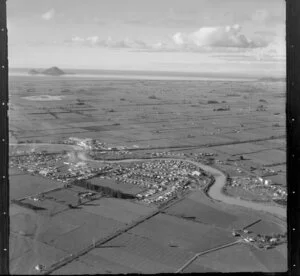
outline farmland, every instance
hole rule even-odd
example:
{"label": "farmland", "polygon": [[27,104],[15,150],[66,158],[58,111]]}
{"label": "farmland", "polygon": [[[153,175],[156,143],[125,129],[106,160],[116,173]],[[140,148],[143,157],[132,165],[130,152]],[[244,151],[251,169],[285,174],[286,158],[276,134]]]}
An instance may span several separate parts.
{"label": "farmland", "polygon": [[[205,191],[212,179],[217,177],[196,164],[205,164],[223,172],[230,179],[243,181],[239,185],[226,187],[227,197],[264,200],[264,204],[284,208],[276,203],[276,199],[285,200],[285,138],[284,83],[241,81],[126,80],[98,79],[62,77],[14,77],[10,78],[10,102],[9,111],[10,129],[11,239],[11,273],[21,274],[42,273],[34,267],[40,264],[50,274],[97,273],[146,273],[175,272],[198,253],[239,240],[231,234],[233,229],[241,229],[255,221],[261,221],[249,228],[253,233],[262,235],[281,234],[286,231],[285,218],[270,213],[221,202],[207,196]],[[284,271],[287,267],[285,244],[264,251],[244,242],[199,257],[186,268],[183,272],[236,271],[260,271],[265,272]],[[86,181],[103,189],[98,191],[74,184],[74,180]],[[116,195],[105,193],[106,189],[117,191],[121,194],[130,194],[135,199],[125,199]],[[259,193],[254,184],[264,185],[267,195]],[[276,266],[272,267],[270,263],[272,258],[276,258]],[[239,266],[234,266],[236,257],[240,260]],[[261,104],[266,108],[256,111]]]}

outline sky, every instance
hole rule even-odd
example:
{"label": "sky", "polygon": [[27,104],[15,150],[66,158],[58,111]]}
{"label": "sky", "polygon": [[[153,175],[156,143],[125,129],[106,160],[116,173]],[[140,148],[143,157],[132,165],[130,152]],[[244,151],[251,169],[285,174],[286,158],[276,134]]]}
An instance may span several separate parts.
{"label": "sky", "polygon": [[280,75],[285,73],[285,0],[116,0],[7,0],[9,51],[10,68],[46,68],[52,66],[74,69],[135,70],[226,73],[252,75]]}

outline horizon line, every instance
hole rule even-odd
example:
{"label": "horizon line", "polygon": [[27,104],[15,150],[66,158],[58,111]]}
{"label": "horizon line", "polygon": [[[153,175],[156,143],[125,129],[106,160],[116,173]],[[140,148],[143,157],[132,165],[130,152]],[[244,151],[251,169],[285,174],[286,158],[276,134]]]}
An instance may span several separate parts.
{"label": "horizon line", "polygon": [[[100,72],[105,73],[103,72],[126,73],[133,73],[140,74],[151,73],[149,74],[157,73],[171,75],[181,75],[198,76],[196,77],[205,76],[220,76],[224,77],[224,76],[240,78],[240,77],[245,78],[263,78],[267,77],[274,78],[281,78],[286,77],[286,73],[270,74],[258,74],[230,72],[219,72],[207,71],[203,72],[199,71],[175,71],[156,69],[158,70],[136,69],[118,69],[84,68],[70,68],[61,66],[57,66],[41,67],[9,67],[9,70],[21,70],[42,69],[46,69],[56,67],[62,70],[79,71],[83,71]],[[65,72],[66,74],[69,72]]]}

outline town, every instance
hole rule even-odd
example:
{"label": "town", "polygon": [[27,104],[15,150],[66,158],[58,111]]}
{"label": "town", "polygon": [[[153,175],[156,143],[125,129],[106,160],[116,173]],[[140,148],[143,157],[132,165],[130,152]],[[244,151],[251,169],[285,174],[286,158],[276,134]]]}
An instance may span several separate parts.
{"label": "town", "polygon": [[[187,154],[167,152],[139,151],[132,151],[124,146],[120,146],[108,145],[95,139],[71,137],[62,141],[62,144],[78,146],[81,150],[66,151],[59,153],[49,153],[46,151],[34,151],[29,154],[22,154],[10,157],[10,166],[15,166],[22,170],[34,175],[36,174],[62,182],[70,184],[75,180],[88,180],[97,177],[108,179],[112,179],[121,185],[123,183],[137,186],[141,188],[141,192],[136,194],[136,199],[148,204],[159,204],[167,201],[188,189],[197,189],[205,191],[208,186],[213,182],[213,177],[198,167],[193,162],[200,162],[220,168],[230,165],[229,162],[218,160],[215,153],[197,153]],[[239,173],[244,173],[242,176],[228,175],[226,183],[223,189],[224,193],[230,195],[236,191],[246,191],[257,196],[255,200],[268,202],[273,201],[278,203],[285,204],[287,199],[287,195],[286,188],[276,184],[262,176],[268,173],[274,174],[274,171],[266,169],[261,172],[261,176],[251,173],[245,175],[245,170],[236,166],[238,162],[234,162],[232,168]],[[140,147],[136,145],[135,149]]]}

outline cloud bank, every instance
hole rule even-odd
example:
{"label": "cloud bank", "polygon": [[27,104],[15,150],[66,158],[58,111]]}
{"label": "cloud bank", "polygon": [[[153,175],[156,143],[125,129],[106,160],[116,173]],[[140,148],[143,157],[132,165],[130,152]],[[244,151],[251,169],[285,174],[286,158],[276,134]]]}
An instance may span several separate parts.
{"label": "cloud bank", "polygon": [[145,49],[149,47],[146,43],[140,40],[132,40],[127,38],[122,40],[118,40],[116,41],[109,37],[106,39],[100,39],[99,36],[92,36],[84,38],[76,36],[73,36],[71,40],[69,41],[65,41],[69,44],[75,44],[83,46],[95,47],[114,48],[119,48],[140,49]]}
{"label": "cloud bank", "polygon": [[43,18],[41,19],[48,21],[54,18],[55,14],[55,10],[54,9],[50,9],[50,10],[46,12],[44,14],[43,13],[41,17]]}
{"label": "cloud bank", "polygon": [[259,48],[268,46],[269,42],[258,36],[255,39],[251,39],[245,36],[241,31],[241,26],[237,24],[232,26],[208,27],[203,27],[194,32],[188,33],[184,33],[178,32],[172,35],[167,42],[158,41],[156,44],[150,44],[140,40],[132,40],[127,38],[123,40],[115,41],[110,37],[104,40],[99,38],[98,36],[94,36],[83,38],[76,36],[67,42],[89,46],[95,46],[113,48],[128,48],[162,50],[183,50],[196,51],[201,50],[205,51],[212,48]]}
{"label": "cloud bank", "polygon": [[126,38],[122,40],[113,40],[110,36],[106,39],[102,39],[97,35],[84,38],[77,36],[73,36],[70,40],[66,41],[67,44],[87,47],[96,47],[122,49],[131,49],[132,51],[153,52],[195,52],[211,54],[227,54],[234,53],[240,57],[247,55],[257,60],[271,59],[276,60],[285,60],[285,41],[280,37],[267,38],[265,35],[257,35],[252,39],[243,34],[241,26],[237,24],[236,25],[230,26],[203,27],[194,32],[188,33],[177,32],[165,39],[165,41],[159,41],[155,43],[148,43],[144,41]]}
{"label": "cloud bank", "polygon": [[172,36],[173,43],[178,46],[188,48],[214,47],[249,48],[256,48],[263,47],[267,46],[267,42],[263,41],[262,39],[258,40],[251,40],[241,33],[241,26],[237,24],[236,25],[223,27],[201,27],[198,31],[186,34],[178,32]]}

